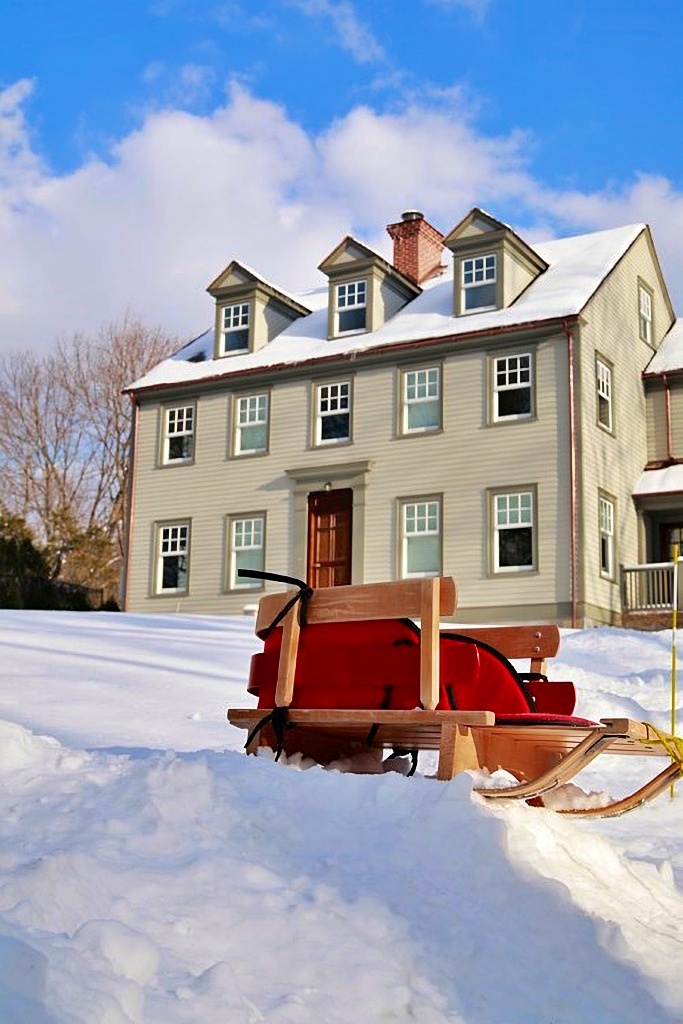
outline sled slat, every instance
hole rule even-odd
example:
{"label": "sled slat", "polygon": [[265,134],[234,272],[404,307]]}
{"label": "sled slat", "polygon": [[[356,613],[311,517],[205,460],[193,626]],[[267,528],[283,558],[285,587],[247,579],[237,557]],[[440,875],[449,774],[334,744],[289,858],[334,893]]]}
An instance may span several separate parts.
{"label": "sled slat", "polygon": [[[420,617],[423,607],[423,579],[408,579],[390,582],[322,588],[315,590],[306,608],[306,621],[311,624],[344,620],[353,620],[357,621],[388,618]],[[260,600],[255,629],[257,633],[268,627],[292,595],[291,591],[266,595]],[[439,613],[443,616],[452,616],[455,612],[457,598],[455,580],[451,577],[438,577]]]}
{"label": "sled slat", "polygon": [[275,697],[275,703],[277,707],[288,706],[292,700],[300,631],[300,627],[297,606],[294,606],[286,616],[283,622],[283,636],[280,654]]}
{"label": "sled slat", "polygon": [[439,664],[440,652],[439,648],[440,608],[440,581],[437,577],[423,580],[421,586],[420,616],[421,622],[420,671],[420,699],[424,709],[434,710],[439,702]]}

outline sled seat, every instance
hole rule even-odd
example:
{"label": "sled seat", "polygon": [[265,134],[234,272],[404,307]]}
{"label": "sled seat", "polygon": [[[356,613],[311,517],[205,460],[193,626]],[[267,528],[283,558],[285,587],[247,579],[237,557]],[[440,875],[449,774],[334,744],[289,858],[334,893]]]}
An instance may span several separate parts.
{"label": "sled seat", "polygon": [[[568,781],[601,753],[672,756],[653,727],[626,719],[605,719],[598,723],[574,716],[574,684],[549,682],[545,678],[531,679],[532,708],[500,686],[489,693],[485,685],[457,690],[458,696],[466,695],[468,707],[444,709],[440,663],[451,655],[450,633],[440,631],[440,617],[453,617],[456,607],[456,581],[447,577],[319,589],[310,593],[305,610],[305,642],[301,644],[300,606],[292,606],[277,627],[271,651],[254,657],[249,690],[259,696],[259,708],[228,710],[229,722],[250,732],[247,751],[254,754],[259,746],[281,746],[287,754],[301,753],[325,764],[367,749],[438,750],[437,777],[445,782],[464,770],[504,768],[519,780],[515,786],[480,791],[487,799],[533,798]],[[305,692],[312,665],[319,683],[334,675],[336,662],[346,655],[340,646],[335,657],[324,646],[322,661],[315,653],[315,637],[333,635],[315,627],[351,622],[373,623],[384,635],[392,622],[400,625],[413,618],[420,618],[421,632],[399,633],[385,656],[390,678],[399,660],[413,663],[416,677],[411,703],[404,707],[358,706],[303,706],[296,700],[297,688]],[[559,630],[554,625],[458,628],[457,645],[465,638],[494,648],[507,659],[528,659],[531,674],[545,674],[547,662],[559,649]],[[674,762],[641,790],[604,808],[585,810],[586,814],[622,813],[665,789],[680,773],[680,763]],[[256,635],[265,636],[272,622],[291,600],[291,592],[262,597],[256,621]],[[349,704],[357,699],[351,689],[343,690]],[[382,657],[373,657],[381,671]],[[308,690],[319,703],[319,692]]]}

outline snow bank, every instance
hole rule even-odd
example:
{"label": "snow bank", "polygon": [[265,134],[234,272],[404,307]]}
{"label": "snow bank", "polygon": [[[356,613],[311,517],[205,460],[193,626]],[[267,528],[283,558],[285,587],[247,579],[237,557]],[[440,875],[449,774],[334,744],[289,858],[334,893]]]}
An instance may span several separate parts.
{"label": "snow bank", "polygon": [[[445,785],[423,776],[343,774],[276,764],[266,757],[246,758],[239,749],[244,737],[225,723],[225,707],[242,697],[252,621],[0,613],[0,649],[5,670],[0,686],[0,896],[0,1020],[5,1024],[195,1024],[269,1021],[275,1024],[419,1021],[423,1024],[641,1024],[674,1024],[683,1020],[683,934],[681,800],[665,799],[614,822],[581,822],[533,808],[492,806],[473,793],[469,775]],[[581,676],[584,714],[612,693],[657,714],[668,654],[665,637],[597,630],[565,637],[563,671]],[[624,758],[611,758],[610,779],[620,782]]]}

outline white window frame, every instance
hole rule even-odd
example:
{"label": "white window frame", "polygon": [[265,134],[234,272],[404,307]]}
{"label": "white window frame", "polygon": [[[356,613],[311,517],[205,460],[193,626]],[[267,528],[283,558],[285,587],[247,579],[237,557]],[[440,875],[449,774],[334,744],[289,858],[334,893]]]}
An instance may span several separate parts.
{"label": "white window frame", "polygon": [[[401,431],[404,435],[431,432],[441,429],[441,366],[431,366],[402,371],[402,408]],[[436,409],[436,422],[432,424],[414,426],[410,425],[411,410],[427,405],[434,405]]]}
{"label": "white window frame", "polygon": [[[235,395],[233,449],[233,455],[240,456],[262,454],[268,450],[269,419],[269,410],[270,404],[268,392],[258,392],[250,395]],[[264,442],[262,447],[248,447],[243,445],[243,432],[253,427],[263,427]]]}
{"label": "white window frame", "polygon": [[[163,431],[162,462],[166,465],[175,465],[191,462],[194,458],[196,423],[196,403],[188,403],[182,405],[168,406],[163,409]],[[183,447],[187,446],[189,450],[178,456],[172,456],[171,451],[173,442],[179,439],[186,439],[182,441]]]}
{"label": "white window frame", "polygon": [[[240,578],[237,574],[239,568],[251,568],[263,571],[265,564],[265,549],[266,519],[264,512],[236,514],[228,516],[228,590],[254,590],[263,588],[263,581],[258,579]],[[244,566],[239,564],[240,554],[245,552],[260,552],[257,565]]]}
{"label": "white window frame", "polygon": [[[436,496],[402,499],[399,504],[400,528],[400,578],[423,578],[441,575],[443,556],[442,525],[442,499]],[[409,567],[411,542],[427,538],[437,538],[438,555],[435,566],[428,570],[410,571]]]}
{"label": "white window frame", "polygon": [[[223,355],[230,355],[241,354],[249,350],[249,343],[251,319],[251,302],[241,302],[228,305],[222,307],[220,312],[221,324],[221,350]],[[246,343],[231,349],[227,346],[229,337],[246,330],[247,334]]]}
{"label": "white window frame", "polygon": [[[522,421],[533,418],[534,410],[534,376],[535,372],[534,357],[532,352],[519,352],[492,357],[492,387],[493,423]],[[529,394],[529,412],[501,414],[499,396],[508,392],[528,390]],[[528,380],[522,380],[526,373]],[[501,373],[504,379],[500,381]]]}
{"label": "white window frame", "polygon": [[[191,525],[189,520],[182,520],[171,523],[159,523],[156,527],[156,551],[155,582],[154,591],[157,596],[188,594],[189,586],[190,551],[191,535]],[[163,586],[167,560],[177,559],[183,562],[184,582],[181,586]]]}
{"label": "white window frame", "polygon": [[603,494],[599,494],[598,501],[599,536],[599,554],[600,576],[613,582],[615,578],[615,534],[616,506],[614,500]]}
{"label": "white window frame", "polygon": [[644,284],[639,284],[638,289],[639,329],[639,334],[640,338],[649,344],[652,344],[653,326],[653,311],[652,313],[653,299],[652,293]]}
{"label": "white window frame", "polygon": [[[336,334],[340,336],[367,332],[368,326],[368,282],[364,278],[352,281],[342,282],[335,285],[335,304]],[[363,327],[354,327],[344,331],[341,326],[342,313],[350,312],[361,309],[365,311]]]}
{"label": "white window frame", "polygon": [[464,257],[461,261],[461,313],[466,314],[489,311],[497,308],[497,302],[468,306],[468,296],[476,297],[476,291],[494,285],[494,295],[497,290],[498,273],[498,253],[487,253],[486,254],[469,257]]}
{"label": "white window frame", "polygon": [[599,427],[611,433],[613,428],[612,387],[612,367],[601,358],[597,356],[596,364],[597,420]]}
{"label": "white window frame", "polygon": [[[493,570],[496,575],[518,574],[536,571],[536,501],[535,490],[529,486],[521,489],[492,492],[492,524]],[[503,534],[511,529],[531,529],[531,565],[501,565],[500,552],[500,544]]]}
{"label": "white window frame", "polygon": [[[350,379],[320,383],[315,385],[315,446],[326,446],[349,443],[351,439],[352,391],[352,384]],[[346,416],[348,421],[347,436],[323,438],[323,428],[326,418],[334,416]],[[329,407],[323,409],[324,404]]]}

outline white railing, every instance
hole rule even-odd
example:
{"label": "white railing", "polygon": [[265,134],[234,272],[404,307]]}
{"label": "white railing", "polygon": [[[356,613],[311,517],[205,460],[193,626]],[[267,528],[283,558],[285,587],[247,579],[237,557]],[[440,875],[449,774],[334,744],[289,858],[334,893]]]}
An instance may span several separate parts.
{"label": "white railing", "polygon": [[640,565],[621,566],[622,594],[622,604],[624,612],[635,611],[665,611],[673,609],[675,598],[675,575],[673,562],[663,562]]}

